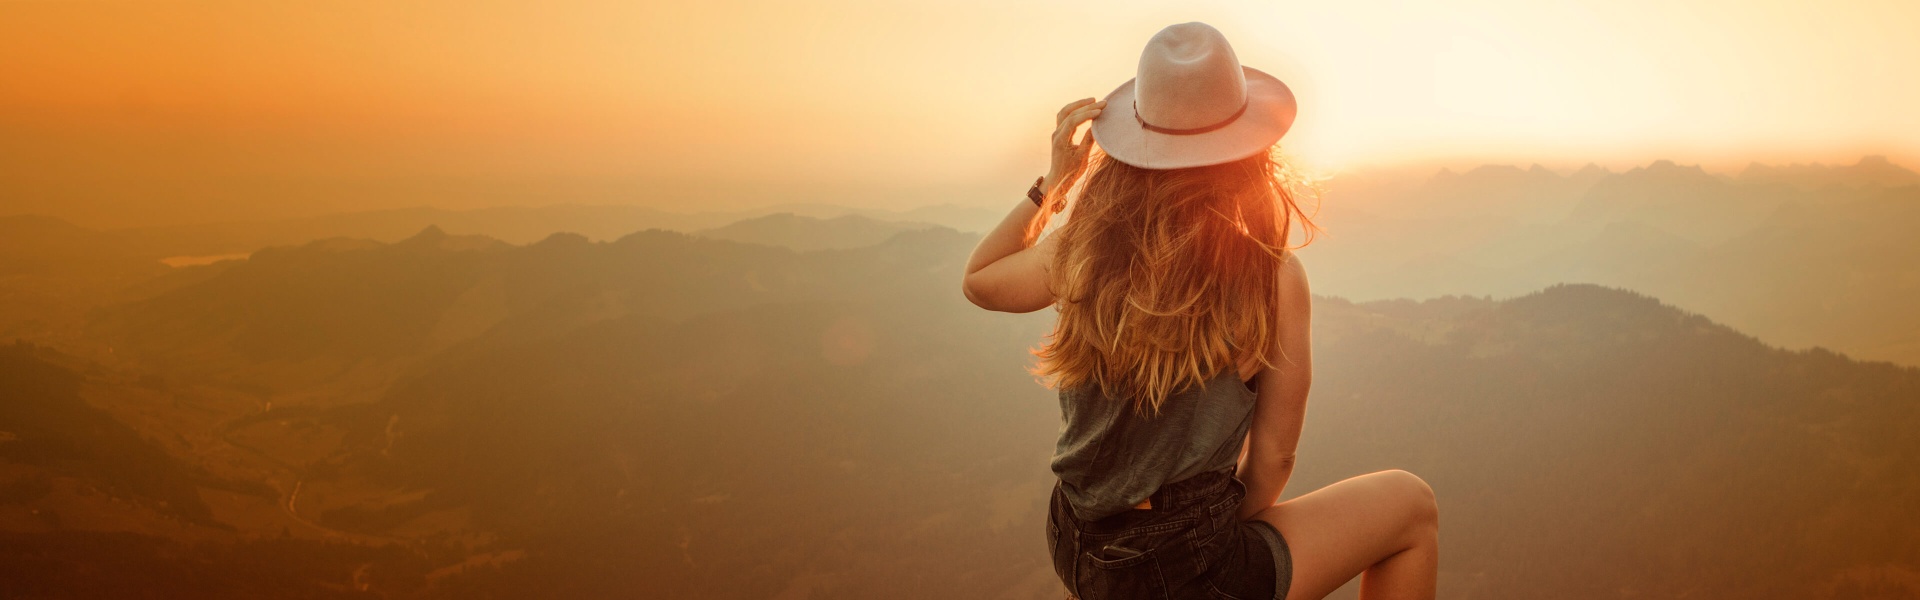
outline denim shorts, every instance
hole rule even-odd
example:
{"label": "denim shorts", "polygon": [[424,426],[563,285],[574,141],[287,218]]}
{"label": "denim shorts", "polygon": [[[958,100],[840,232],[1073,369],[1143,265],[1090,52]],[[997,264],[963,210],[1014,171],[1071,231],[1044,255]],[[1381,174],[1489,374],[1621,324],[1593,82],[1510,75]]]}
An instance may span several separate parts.
{"label": "denim shorts", "polygon": [[1261,520],[1240,520],[1236,514],[1247,490],[1230,470],[1203,474],[1166,485],[1151,496],[1151,509],[1134,509],[1093,522],[1077,519],[1057,482],[1051,498],[1048,522],[1048,542],[1054,569],[1070,592],[1081,600],[1183,599],[1280,600],[1286,596],[1292,575],[1291,552],[1277,530]]}

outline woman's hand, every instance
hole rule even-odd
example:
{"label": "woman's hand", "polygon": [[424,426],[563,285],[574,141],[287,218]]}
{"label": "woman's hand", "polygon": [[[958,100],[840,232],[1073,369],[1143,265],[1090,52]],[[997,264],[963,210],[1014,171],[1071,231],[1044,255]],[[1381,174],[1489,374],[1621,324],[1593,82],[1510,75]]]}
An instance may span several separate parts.
{"label": "woman's hand", "polygon": [[1074,135],[1081,125],[1098,116],[1106,105],[1106,101],[1087,98],[1068,103],[1056,114],[1056,129],[1052,136],[1051,167],[1045,179],[1045,188],[1050,198],[1062,190],[1055,189],[1074,180],[1085,167],[1093,144],[1093,138],[1090,129],[1079,144],[1074,143]]}

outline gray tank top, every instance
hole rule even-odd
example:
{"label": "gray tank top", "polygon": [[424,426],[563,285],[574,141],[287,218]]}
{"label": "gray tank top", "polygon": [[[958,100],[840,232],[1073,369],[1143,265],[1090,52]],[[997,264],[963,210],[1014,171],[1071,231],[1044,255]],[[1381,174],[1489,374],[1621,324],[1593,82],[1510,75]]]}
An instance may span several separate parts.
{"label": "gray tank top", "polygon": [[1090,521],[1125,512],[1149,497],[1163,485],[1206,472],[1234,468],[1251,423],[1255,393],[1231,368],[1203,384],[1169,396],[1156,417],[1136,415],[1131,400],[1100,396],[1089,386],[1059,392],[1064,424],[1050,464],[1077,518]]}

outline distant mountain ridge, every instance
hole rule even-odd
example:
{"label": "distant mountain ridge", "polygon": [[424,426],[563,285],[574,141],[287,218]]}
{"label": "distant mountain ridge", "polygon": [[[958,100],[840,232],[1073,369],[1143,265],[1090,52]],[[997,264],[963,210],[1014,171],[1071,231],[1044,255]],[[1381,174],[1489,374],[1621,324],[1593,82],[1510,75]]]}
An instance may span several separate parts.
{"label": "distant mountain ridge", "polygon": [[1865,187],[1894,187],[1920,185],[1920,174],[1891,162],[1885,156],[1871,155],[1862,158],[1851,166],[1828,166],[1817,163],[1774,166],[1752,163],[1737,175],[1737,180],[1744,182],[1785,184],[1804,189],[1818,189],[1832,187],[1858,188]]}
{"label": "distant mountain ridge", "polygon": [[[429,225],[455,233],[484,235],[514,244],[532,243],[557,232],[575,233],[604,242],[638,231],[657,229],[690,232],[714,229],[741,221],[782,214],[818,219],[861,218],[879,222],[945,226],[963,231],[983,232],[999,221],[999,211],[943,205],[893,211],[810,204],[778,205],[747,211],[672,211],[628,205],[580,205],[558,204],[533,207],[512,206],[457,210],[423,206],[260,221],[243,221],[105,230],[86,228],[55,217],[36,215],[0,216],[0,232],[15,238],[44,231],[73,236],[94,236],[93,245],[110,245],[128,253],[157,258],[182,255],[212,255],[249,252],[265,247],[303,244],[315,240],[343,237],[389,242],[405,239]],[[0,241],[0,260],[16,253]]]}
{"label": "distant mountain ridge", "polygon": [[1920,246],[1908,232],[1920,229],[1920,185],[1908,184],[1911,172],[1872,156],[1851,167],[1794,166],[1792,178],[1751,169],[1735,178],[1663,160],[1621,173],[1560,175],[1543,169],[1489,168],[1438,177],[1416,186],[1388,187],[1361,180],[1344,196],[1336,179],[1317,219],[1328,235],[1301,251],[1320,292],[1363,300],[1450,295],[1515,295],[1557,283],[1592,283],[1629,288],[1708,315],[1772,342],[1798,347],[1819,345],[1867,358],[1920,366],[1920,316],[1892,306],[1919,304]]}
{"label": "distant mountain ridge", "polygon": [[[1920,217],[1900,207],[1919,202],[1913,172],[1876,156],[1849,166],[1754,166],[1737,175],[1721,175],[1664,160],[1616,174],[1591,165],[1569,173],[1544,168],[1488,165],[1464,171],[1377,180],[1363,174],[1331,180],[1317,218],[1328,234],[1301,252],[1314,267],[1316,290],[1358,300],[1446,295],[1515,295],[1561,282],[1588,282],[1639,290],[1708,314],[1769,340],[1797,346],[1820,345],[1868,358],[1920,365],[1920,323],[1892,305],[1920,301],[1920,291],[1907,284],[1920,258],[1902,229],[1920,228]],[[207,278],[254,251],[342,237],[374,242],[398,242],[429,226],[460,235],[488,235],[512,244],[532,244],[559,232],[572,232],[590,241],[609,241],[650,226],[798,249],[843,249],[881,241],[896,232],[939,224],[981,231],[999,220],[999,211],[949,206],[891,212],[796,204],[742,213],[673,213],[630,206],[558,206],[457,211],[415,208],[282,220],[96,232],[44,217],[0,217],[0,334],[66,345],[87,338],[78,325],[95,306],[145,298]],[[176,269],[155,264],[162,259],[213,267]],[[1817,233],[1818,237],[1793,237],[1789,232]]]}
{"label": "distant mountain ridge", "polygon": [[[1916,244],[1900,231],[1920,228],[1920,216],[1902,208],[1920,202],[1911,172],[1878,156],[1847,166],[1751,167],[1734,177],[1662,160],[1617,174],[1591,165],[1570,173],[1543,168],[1489,165],[1465,171],[1381,180],[1362,175],[1328,181],[1317,219],[1328,235],[1301,252],[1312,266],[1318,291],[1362,300],[1455,294],[1514,295],[1561,282],[1588,282],[1639,290],[1708,314],[1774,342],[1797,346],[1820,345],[1868,358],[1920,365],[1920,322],[1896,305],[1920,301],[1920,291],[1907,284],[1920,263]],[[98,305],[151,297],[235,266],[230,259],[206,269],[164,267],[154,261],[213,262],[276,246],[294,246],[339,236],[375,242],[400,241],[430,226],[461,235],[494,234],[507,243],[533,244],[563,230],[590,240],[611,240],[648,226],[799,249],[850,248],[933,223],[970,222],[982,231],[1000,218],[997,211],[938,206],[889,213],[813,205],[790,205],[772,213],[674,213],[624,206],[561,206],[450,211],[414,208],[288,220],[97,232],[45,217],[0,217],[0,334],[62,344],[80,343],[85,313]]]}
{"label": "distant mountain ridge", "polygon": [[882,221],[854,214],[844,215],[828,219],[821,219],[788,213],[778,213],[740,221],[722,227],[696,232],[700,237],[760,244],[788,248],[801,251],[856,248],[875,245],[903,232],[935,228],[940,226],[924,223]]}
{"label": "distant mountain ridge", "polygon": [[[749,304],[784,295],[831,297],[898,260],[869,252],[799,252],[775,246],[706,239],[660,230],[642,231],[611,242],[593,242],[574,234],[555,234],[537,243],[517,247],[482,236],[453,236],[431,226],[412,237],[392,244],[349,240],[318,241],[304,246],[266,249],[200,283],[99,312],[93,323],[96,336],[113,342],[127,357],[153,361],[154,368],[183,373],[243,372],[264,361],[312,366],[420,357],[478,337],[495,328],[563,329],[627,313],[674,317]],[[948,252],[967,243],[968,236],[946,229],[902,230],[892,236],[913,238],[891,245],[921,256],[934,247]],[[870,234],[894,230],[866,222],[801,221],[821,230],[811,238],[824,240],[846,233],[841,225],[848,222]],[[659,260],[660,252],[684,254],[685,260]]]}

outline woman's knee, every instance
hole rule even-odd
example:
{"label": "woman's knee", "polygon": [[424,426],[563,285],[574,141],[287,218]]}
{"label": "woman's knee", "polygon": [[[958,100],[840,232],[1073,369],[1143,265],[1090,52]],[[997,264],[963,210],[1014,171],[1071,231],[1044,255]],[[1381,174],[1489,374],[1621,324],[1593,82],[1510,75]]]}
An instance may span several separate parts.
{"label": "woman's knee", "polygon": [[1377,473],[1393,491],[1395,496],[1405,508],[1407,521],[1411,528],[1437,532],[1439,518],[1437,500],[1434,491],[1426,481],[1411,472],[1396,469]]}

